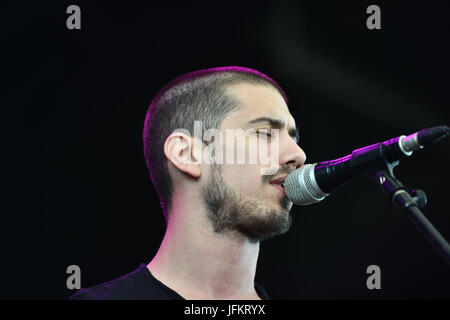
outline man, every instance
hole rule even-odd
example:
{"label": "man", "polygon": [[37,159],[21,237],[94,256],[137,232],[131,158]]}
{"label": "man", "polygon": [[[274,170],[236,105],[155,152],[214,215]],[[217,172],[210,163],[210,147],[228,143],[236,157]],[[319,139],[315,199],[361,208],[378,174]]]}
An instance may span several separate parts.
{"label": "man", "polygon": [[[281,184],[286,176],[305,162],[307,156],[297,144],[298,135],[294,120],[288,109],[286,95],[279,85],[269,77],[255,70],[241,67],[222,67],[197,71],[179,77],[164,87],[153,100],[147,113],[144,129],[144,153],[153,184],[159,195],[167,226],[164,238],[156,255],[148,265],[142,264],[137,270],[122,277],[97,286],[79,291],[70,299],[269,299],[264,288],[254,282],[260,241],[287,231],[291,224],[290,210],[292,203],[287,199]],[[255,141],[257,146],[264,145],[271,161],[250,161],[238,162],[233,155],[255,155]],[[217,156],[233,154],[231,161]],[[195,121],[202,125],[201,130],[195,130]],[[208,129],[217,129],[213,135],[209,134]],[[235,138],[245,143],[235,143]],[[208,149],[214,143],[215,148]]]}

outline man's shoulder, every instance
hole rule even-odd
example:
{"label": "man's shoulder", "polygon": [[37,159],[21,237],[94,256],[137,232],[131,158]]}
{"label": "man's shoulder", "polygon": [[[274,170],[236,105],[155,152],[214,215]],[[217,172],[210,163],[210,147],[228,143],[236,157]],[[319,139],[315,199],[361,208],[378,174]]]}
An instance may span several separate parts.
{"label": "man's shoulder", "polygon": [[129,300],[152,299],[171,299],[171,298],[164,289],[159,286],[153,279],[145,264],[141,264],[138,269],[135,270],[122,276],[100,284],[87,288],[82,289],[78,291],[69,298],[69,300]]}

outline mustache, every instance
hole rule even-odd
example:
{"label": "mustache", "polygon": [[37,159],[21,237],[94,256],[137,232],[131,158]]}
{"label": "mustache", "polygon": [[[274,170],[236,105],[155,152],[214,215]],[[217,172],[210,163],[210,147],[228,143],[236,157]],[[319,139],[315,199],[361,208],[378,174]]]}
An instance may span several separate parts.
{"label": "mustache", "polygon": [[273,177],[281,175],[289,174],[295,170],[296,168],[291,165],[283,165],[278,171],[278,172],[272,175],[263,175],[262,178],[262,182],[264,183],[269,182],[274,179],[273,178]]}

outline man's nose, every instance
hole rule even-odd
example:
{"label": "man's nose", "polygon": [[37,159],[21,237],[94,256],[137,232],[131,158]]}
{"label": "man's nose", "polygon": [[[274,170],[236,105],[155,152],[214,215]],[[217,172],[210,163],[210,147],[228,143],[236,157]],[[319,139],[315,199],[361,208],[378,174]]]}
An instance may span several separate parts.
{"label": "man's nose", "polygon": [[287,143],[283,146],[283,149],[280,156],[280,165],[283,166],[291,166],[295,168],[296,169],[302,166],[306,161],[306,155],[302,148],[296,143],[291,138],[291,142]]}

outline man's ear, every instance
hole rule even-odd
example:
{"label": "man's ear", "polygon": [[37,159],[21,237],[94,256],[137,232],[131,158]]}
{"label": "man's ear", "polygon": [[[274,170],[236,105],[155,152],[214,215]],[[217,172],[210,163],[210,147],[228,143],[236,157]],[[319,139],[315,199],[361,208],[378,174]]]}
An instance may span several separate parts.
{"label": "man's ear", "polygon": [[164,146],[164,152],[166,157],[171,163],[175,167],[182,172],[194,178],[200,177],[201,173],[201,156],[198,149],[199,144],[194,140],[196,139],[184,133],[180,132],[173,132],[166,140]]}

